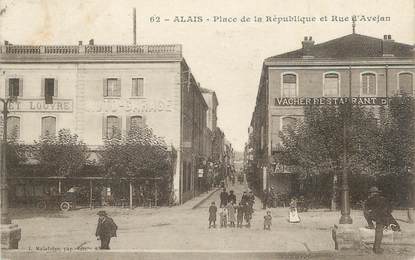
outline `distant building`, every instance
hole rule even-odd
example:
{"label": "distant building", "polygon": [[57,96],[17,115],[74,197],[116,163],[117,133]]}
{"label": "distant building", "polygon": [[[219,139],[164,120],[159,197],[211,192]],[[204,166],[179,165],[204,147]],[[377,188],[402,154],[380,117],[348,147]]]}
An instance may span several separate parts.
{"label": "distant building", "polygon": [[372,97],[387,97],[399,93],[414,94],[414,82],[415,66],[414,45],[395,42],[390,35],[386,35],[381,39],[353,33],[342,37],[318,44],[310,37],[304,37],[301,49],[270,57],[264,60],[257,96],[255,109],[253,113],[250,128],[250,141],[245,150],[248,157],[248,150],[253,149],[252,162],[256,173],[261,179],[261,189],[274,185],[279,191],[289,193],[291,189],[293,175],[287,166],[276,164],[274,156],[280,152],[281,142],[279,134],[286,126],[294,123],[303,116],[303,106],[308,102],[312,102],[339,97],[349,97],[349,90],[352,97],[365,98],[369,103]]}
{"label": "distant building", "polygon": [[173,183],[176,202],[182,203],[200,193],[197,171],[200,158],[208,158],[205,147],[207,123],[206,117],[208,108],[200,89],[183,56],[181,45],[97,45],[91,40],[88,45],[50,45],[33,46],[29,45],[13,45],[6,43],[0,46],[0,61],[1,67],[0,96],[18,96],[18,102],[9,106],[10,112],[8,119],[9,129],[16,129],[19,140],[30,145],[42,135],[57,133],[58,129],[66,128],[79,135],[92,151],[99,151],[106,140],[118,132],[125,133],[132,127],[148,126],[153,129],[155,134],[165,138],[167,144],[173,146],[177,151],[177,159]]}

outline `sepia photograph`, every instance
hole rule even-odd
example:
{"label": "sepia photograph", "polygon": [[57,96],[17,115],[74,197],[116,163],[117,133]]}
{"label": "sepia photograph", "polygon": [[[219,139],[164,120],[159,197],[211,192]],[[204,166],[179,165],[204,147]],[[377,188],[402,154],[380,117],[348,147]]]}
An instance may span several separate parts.
{"label": "sepia photograph", "polygon": [[271,0],[210,0],[105,0],[0,0],[0,134],[1,260],[96,259],[202,260],[307,259],[336,260],[415,259],[415,1]]}

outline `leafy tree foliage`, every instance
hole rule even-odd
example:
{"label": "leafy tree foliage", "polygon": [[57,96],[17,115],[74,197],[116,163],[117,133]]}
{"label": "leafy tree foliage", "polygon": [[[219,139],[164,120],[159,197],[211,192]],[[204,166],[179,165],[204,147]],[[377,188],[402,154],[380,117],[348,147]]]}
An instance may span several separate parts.
{"label": "leafy tree foliage", "polygon": [[[332,209],[335,205],[335,201],[339,199],[337,192],[342,171],[346,167],[354,174],[360,175],[364,174],[369,175],[377,174],[371,165],[378,160],[376,153],[378,149],[380,131],[374,111],[360,106],[355,106],[351,108],[347,104],[339,106],[308,106],[304,108],[304,119],[299,121],[293,126],[289,126],[280,133],[283,145],[283,152],[279,154],[277,159],[280,163],[292,166],[293,172],[299,173],[299,177],[309,183],[314,183],[314,186],[306,185],[308,194],[326,204],[330,201],[326,200],[331,197]],[[357,200],[361,199],[358,192],[352,189],[351,193]],[[347,157],[343,156],[346,149]],[[319,182],[315,177],[318,176]]]}
{"label": "leafy tree foliage", "polygon": [[103,158],[103,167],[106,174],[113,177],[124,177],[153,178],[160,178],[157,184],[158,190],[161,191],[162,201],[168,201],[172,193],[172,186],[173,172],[172,167],[175,156],[172,152],[168,151],[165,141],[161,138],[155,135],[151,129],[147,127],[141,127],[130,130],[126,136],[121,136],[107,140],[102,154]]}
{"label": "leafy tree foliage", "polygon": [[47,175],[68,176],[72,176],[78,174],[85,164],[87,157],[87,147],[79,138],[76,134],[72,134],[69,129],[61,129],[56,136],[54,135],[47,135],[42,137],[37,141],[35,143],[33,151],[34,157],[39,161],[40,171]]}

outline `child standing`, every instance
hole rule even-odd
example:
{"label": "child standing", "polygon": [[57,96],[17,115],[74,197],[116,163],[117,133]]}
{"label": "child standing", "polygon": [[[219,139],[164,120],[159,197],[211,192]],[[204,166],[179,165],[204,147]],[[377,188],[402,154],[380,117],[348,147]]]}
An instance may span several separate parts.
{"label": "child standing", "polygon": [[209,227],[210,229],[213,225],[213,228],[216,228],[216,218],[217,208],[215,204],[215,202],[212,202],[210,207],[209,208]]}
{"label": "child standing", "polygon": [[271,212],[269,209],[264,217],[264,230],[271,230],[272,220]]}
{"label": "child standing", "polygon": [[227,218],[226,209],[224,208],[222,208],[222,211],[220,213],[220,227],[222,228],[226,228],[227,226]]}
{"label": "child standing", "polygon": [[228,219],[230,226],[231,227],[235,227],[235,206],[234,202],[230,201],[227,206],[226,209],[227,207],[228,215]]}
{"label": "child standing", "polygon": [[244,212],[244,208],[241,202],[240,204],[239,202],[239,206],[237,206],[237,226],[238,228],[242,228],[243,218]]}

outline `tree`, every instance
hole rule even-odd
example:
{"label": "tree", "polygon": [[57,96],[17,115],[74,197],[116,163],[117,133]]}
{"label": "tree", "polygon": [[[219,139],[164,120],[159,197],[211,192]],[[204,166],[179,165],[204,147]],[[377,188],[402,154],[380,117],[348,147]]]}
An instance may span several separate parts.
{"label": "tree", "polygon": [[11,129],[11,131],[8,136],[7,145],[6,162],[7,160],[6,166],[8,171],[14,172],[19,168],[20,164],[26,161],[27,159],[26,153],[27,149],[27,147],[18,141],[17,134],[17,128],[15,129]]}
{"label": "tree", "polygon": [[104,149],[102,153],[103,159],[103,166],[104,170],[108,176],[119,178],[123,177],[132,178],[160,178],[158,185],[159,191],[162,191],[162,200],[167,201],[170,199],[172,186],[173,170],[172,168],[174,156],[167,148],[167,146],[163,139],[155,135],[151,129],[147,127],[142,127],[138,128],[134,128],[128,132],[126,136],[121,136],[106,140]]}
{"label": "tree", "polygon": [[60,129],[57,136],[53,135],[47,135],[42,137],[37,141],[35,141],[34,150],[34,157],[39,161],[41,174],[63,176],[72,176],[78,174],[85,164],[87,157],[87,147],[79,138],[76,134],[71,134],[70,130],[66,129]]}
{"label": "tree", "polygon": [[[332,181],[325,181],[319,185],[319,192],[318,196],[321,198],[331,198],[331,207],[334,211],[337,198],[337,188],[338,184],[337,180],[342,170],[346,167],[355,173],[370,173],[370,163],[373,159],[371,153],[374,149],[379,131],[373,113],[361,106],[353,106],[351,119],[349,116],[350,107],[346,105],[338,106],[306,106],[304,109],[304,119],[297,122],[296,125],[285,128],[280,134],[283,146],[283,151],[279,155],[277,159],[282,164],[291,166],[296,173],[297,171],[304,180],[313,176],[318,176],[323,180],[328,178]],[[344,131],[347,131],[347,139],[344,143]],[[347,152],[347,160],[344,159],[345,148]]]}
{"label": "tree", "polygon": [[385,192],[396,202],[401,203],[405,202],[408,207],[408,216],[410,221],[413,221],[410,209],[414,205],[407,205],[413,202],[414,191],[413,188],[413,182],[415,150],[415,101],[413,97],[409,96],[395,96],[390,99],[388,109],[382,111],[381,115],[382,135],[381,145],[382,149],[379,149],[377,163],[379,170],[378,183],[383,187]]}

